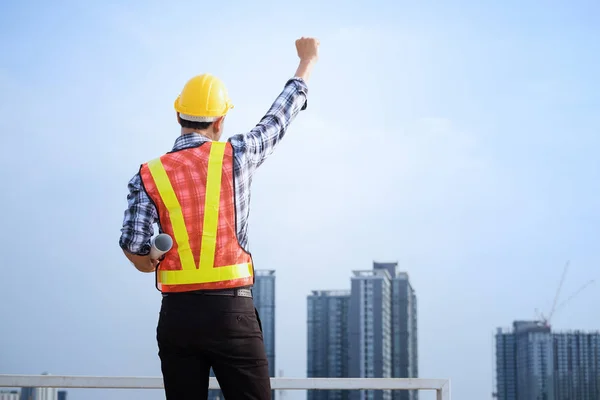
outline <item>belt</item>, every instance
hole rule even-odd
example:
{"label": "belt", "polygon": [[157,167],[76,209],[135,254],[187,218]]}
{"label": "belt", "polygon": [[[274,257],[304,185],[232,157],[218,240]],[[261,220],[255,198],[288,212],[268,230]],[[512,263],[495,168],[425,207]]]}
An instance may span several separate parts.
{"label": "belt", "polygon": [[205,291],[201,292],[202,294],[209,295],[233,296],[248,297],[252,298],[252,291],[249,289],[245,288],[241,288],[239,289],[216,290],[212,291]]}
{"label": "belt", "polygon": [[251,289],[245,288],[240,288],[238,289],[211,290],[201,290],[188,292],[170,293],[163,293],[163,297],[173,294],[187,294],[204,295],[208,295],[229,296],[234,297],[236,296],[253,298]]}

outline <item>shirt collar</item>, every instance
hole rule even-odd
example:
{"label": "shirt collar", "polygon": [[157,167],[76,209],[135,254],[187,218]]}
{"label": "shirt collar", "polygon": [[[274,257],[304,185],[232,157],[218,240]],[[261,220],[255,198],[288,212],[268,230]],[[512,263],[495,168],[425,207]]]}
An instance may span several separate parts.
{"label": "shirt collar", "polygon": [[181,150],[187,148],[196,146],[204,142],[211,141],[210,139],[198,133],[190,133],[188,134],[180,135],[175,141],[173,148],[173,151]]}

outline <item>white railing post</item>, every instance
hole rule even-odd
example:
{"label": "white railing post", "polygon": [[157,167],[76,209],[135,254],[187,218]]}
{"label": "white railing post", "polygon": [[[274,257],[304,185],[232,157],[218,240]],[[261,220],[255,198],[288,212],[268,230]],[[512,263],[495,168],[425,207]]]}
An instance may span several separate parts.
{"label": "white railing post", "polygon": [[446,380],[442,386],[442,387],[436,390],[437,394],[437,400],[451,400],[450,389],[450,381]]}

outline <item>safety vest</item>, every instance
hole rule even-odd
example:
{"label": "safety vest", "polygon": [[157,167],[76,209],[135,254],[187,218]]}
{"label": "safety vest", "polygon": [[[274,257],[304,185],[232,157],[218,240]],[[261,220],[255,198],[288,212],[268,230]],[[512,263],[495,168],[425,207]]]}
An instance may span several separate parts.
{"label": "safety vest", "polygon": [[168,153],[141,166],[140,173],[146,192],[156,205],[162,230],[173,238],[173,246],[160,263],[157,272],[157,288],[163,292],[178,292],[200,290],[226,289],[251,286],[254,279],[254,273],[251,255],[243,249],[238,240],[236,226],[233,151],[231,143],[215,142],[205,142],[199,146]]}

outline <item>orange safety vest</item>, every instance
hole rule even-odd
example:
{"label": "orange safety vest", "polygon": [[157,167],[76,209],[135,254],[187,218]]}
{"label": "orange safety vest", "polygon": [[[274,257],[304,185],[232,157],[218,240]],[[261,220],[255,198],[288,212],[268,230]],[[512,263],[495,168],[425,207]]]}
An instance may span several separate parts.
{"label": "orange safety vest", "polygon": [[175,292],[237,288],[251,286],[254,279],[254,273],[251,255],[239,244],[236,227],[233,152],[232,144],[220,142],[206,142],[198,146],[168,153],[141,166],[140,173],[145,190],[156,205],[162,230],[173,238],[173,246],[160,263],[157,272],[157,287],[163,292]]}

